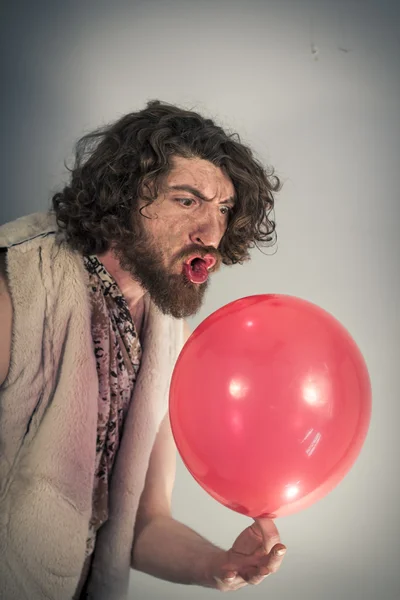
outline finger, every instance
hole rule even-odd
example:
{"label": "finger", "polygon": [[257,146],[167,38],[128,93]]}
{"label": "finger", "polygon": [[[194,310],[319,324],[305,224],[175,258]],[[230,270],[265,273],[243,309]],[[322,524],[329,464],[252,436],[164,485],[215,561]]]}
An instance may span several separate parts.
{"label": "finger", "polygon": [[267,557],[263,558],[260,562],[258,567],[249,565],[241,574],[245,582],[250,585],[257,585],[270,575],[277,572],[280,567],[286,552],[286,547],[281,544],[276,544]]}
{"label": "finger", "polygon": [[258,585],[266,579],[271,573],[268,573],[264,575],[256,575],[250,578],[247,583],[250,585]]}
{"label": "finger", "polygon": [[246,581],[242,577],[238,575],[231,576],[233,575],[231,573],[227,573],[220,578],[216,576],[214,578],[218,585],[218,589],[222,591],[235,591],[247,585]]}
{"label": "finger", "polygon": [[[249,567],[243,575],[244,580],[250,585],[257,585],[266,578],[269,574],[270,573],[262,573],[259,567],[255,567],[250,568]],[[264,567],[264,572],[266,568],[267,567]]]}
{"label": "finger", "polygon": [[257,518],[253,526],[253,530],[261,536],[263,540],[264,549],[268,554],[276,543],[280,543],[280,537],[279,532],[273,520],[268,518]]}
{"label": "finger", "polygon": [[225,573],[224,574],[222,580],[224,582],[230,583],[234,581],[237,576],[237,572],[235,571],[229,571]]}
{"label": "finger", "polygon": [[273,548],[269,554],[260,564],[258,575],[263,576],[268,574],[275,573],[280,567],[286,553],[286,547],[281,544],[276,544]]}

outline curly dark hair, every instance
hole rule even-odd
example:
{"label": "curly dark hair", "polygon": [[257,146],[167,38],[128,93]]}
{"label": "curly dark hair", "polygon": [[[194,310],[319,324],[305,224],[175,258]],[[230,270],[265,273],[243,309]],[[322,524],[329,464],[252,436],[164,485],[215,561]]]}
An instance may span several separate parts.
{"label": "curly dark hair", "polygon": [[212,120],[198,114],[154,99],[141,111],[127,114],[114,123],[86,135],[76,143],[75,165],[71,170],[71,182],[52,198],[52,209],[55,213],[58,226],[63,231],[70,247],[85,254],[105,253],[114,241],[131,233],[132,211],[139,197],[150,203],[156,199],[160,185],[171,168],[173,156],[205,159],[221,169],[231,180],[236,192],[236,203],[218,250],[225,265],[241,263],[250,258],[249,249],[261,243],[270,244],[276,240],[275,222],[269,216],[274,207],[274,193],[282,186],[273,169],[266,169],[254,157],[250,148],[242,144],[237,133],[227,133]]}

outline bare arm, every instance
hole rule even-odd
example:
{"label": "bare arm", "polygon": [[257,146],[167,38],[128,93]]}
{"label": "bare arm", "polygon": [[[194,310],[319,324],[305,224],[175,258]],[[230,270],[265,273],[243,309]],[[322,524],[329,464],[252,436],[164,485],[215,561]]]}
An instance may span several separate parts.
{"label": "bare arm", "polygon": [[[221,591],[234,591],[249,584],[257,585],[263,581],[267,575],[274,573],[280,568],[286,548],[280,541],[279,533],[272,519],[258,519],[238,536],[230,550],[226,551],[218,548],[186,526],[173,519],[171,513],[171,497],[175,474],[176,449],[167,415],[162,424],[152,452],[144,490],[141,500],[137,518],[135,543],[132,552],[132,567],[164,580],[182,584],[191,584],[215,588]],[[187,327],[186,340],[190,333]]]}
{"label": "bare arm", "polygon": [[[183,584],[195,584],[210,587],[216,587],[216,582],[212,575],[210,566],[221,556],[221,561],[225,553],[203,538],[188,527],[172,518],[171,511],[171,500],[176,468],[176,449],[167,415],[161,425],[152,453],[145,485],[140,504],[137,518],[135,542],[132,553],[132,567],[161,579]],[[186,328],[186,340],[191,332]]]}
{"label": "bare arm", "polygon": [[5,379],[9,370],[11,346],[12,318],[12,305],[7,283],[5,263],[5,252],[0,252],[0,387]]}
{"label": "bare arm", "polygon": [[189,528],[171,517],[164,516],[156,518],[149,522],[137,539],[134,548],[132,567],[158,578],[175,583],[217,588],[217,582],[212,575],[213,571],[212,566],[219,558],[222,564],[225,552],[218,548]]}

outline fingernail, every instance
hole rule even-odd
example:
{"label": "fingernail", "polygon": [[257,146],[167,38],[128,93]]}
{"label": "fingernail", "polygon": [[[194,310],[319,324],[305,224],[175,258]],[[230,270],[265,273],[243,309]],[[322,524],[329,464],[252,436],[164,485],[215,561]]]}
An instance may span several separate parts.
{"label": "fingernail", "polygon": [[286,553],[286,549],[280,549],[276,551],[276,553],[278,556],[282,556]]}

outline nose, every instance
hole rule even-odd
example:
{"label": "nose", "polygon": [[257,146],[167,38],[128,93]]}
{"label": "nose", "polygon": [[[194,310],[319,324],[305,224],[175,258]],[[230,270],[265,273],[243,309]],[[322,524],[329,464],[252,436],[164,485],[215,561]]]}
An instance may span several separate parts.
{"label": "nose", "polygon": [[189,237],[192,243],[198,245],[202,245],[210,247],[218,248],[224,233],[225,229],[219,218],[207,212],[206,217],[197,218],[193,225],[192,230]]}

